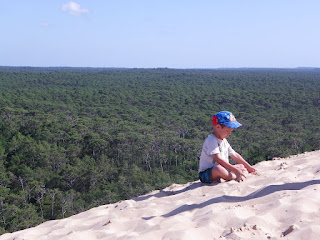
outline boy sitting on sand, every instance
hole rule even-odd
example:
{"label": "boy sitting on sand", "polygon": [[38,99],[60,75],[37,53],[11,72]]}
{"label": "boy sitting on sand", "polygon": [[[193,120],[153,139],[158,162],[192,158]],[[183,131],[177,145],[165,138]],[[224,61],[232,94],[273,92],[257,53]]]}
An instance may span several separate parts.
{"label": "boy sitting on sand", "polygon": [[[251,173],[255,173],[256,171],[248,162],[243,159],[241,155],[234,151],[226,139],[231,133],[235,129],[243,125],[236,121],[236,119],[232,113],[227,111],[223,111],[216,113],[213,117],[212,121],[213,127],[213,132],[208,136],[203,145],[202,152],[200,157],[199,168],[199,177],[201,182],[206,183],[219,182],[221,178],[228,181],[231,180],[235,180],[239,182],[246,178],[246,174]],[[233,165],[229,163],[229,156],[239,164]]]}

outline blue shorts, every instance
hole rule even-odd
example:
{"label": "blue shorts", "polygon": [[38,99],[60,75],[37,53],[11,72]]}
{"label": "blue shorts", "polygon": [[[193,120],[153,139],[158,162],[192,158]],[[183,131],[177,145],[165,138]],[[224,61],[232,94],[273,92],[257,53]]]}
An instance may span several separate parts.
{"label": "blue shorts", "polygon": [[209,183],[218,182],[220,181],[220,177],[219,176],[216,180],[212,181],[211,176],[212,171],[213,167],[212,168],[206,169],[206,170],[199,173],[199,178],[202,183]]}

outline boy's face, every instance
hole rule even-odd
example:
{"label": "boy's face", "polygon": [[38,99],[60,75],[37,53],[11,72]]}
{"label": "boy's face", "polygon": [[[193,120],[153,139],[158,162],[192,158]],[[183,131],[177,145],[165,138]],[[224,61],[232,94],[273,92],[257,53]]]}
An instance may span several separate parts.
{"label": "boy's face", "polygon": [[215,128],[214,133],[216,136],[217,137],[223,140],[224,139],[228,137],[234,129],[227,127],[226,126],[222,127],[221,125],[217,125]]}

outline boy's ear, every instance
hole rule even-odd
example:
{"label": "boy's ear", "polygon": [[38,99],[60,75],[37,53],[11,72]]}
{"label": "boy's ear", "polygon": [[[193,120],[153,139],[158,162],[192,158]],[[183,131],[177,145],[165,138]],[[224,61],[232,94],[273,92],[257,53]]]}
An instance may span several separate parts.
{"label": "boy's ear", "polygon": [[213,129],[217,129],[218,127],[218,129],[223,127],[219,124],[218,125],[214,125]]}

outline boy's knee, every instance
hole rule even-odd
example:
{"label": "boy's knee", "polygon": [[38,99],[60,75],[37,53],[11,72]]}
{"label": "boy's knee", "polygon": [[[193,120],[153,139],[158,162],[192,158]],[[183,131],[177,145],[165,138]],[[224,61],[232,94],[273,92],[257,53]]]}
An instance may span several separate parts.
{"label": "boy's knee", "polygon": [[235,166],[241,169],[245,169],[245,166],[242,164],[239,164],[235,165]]}

